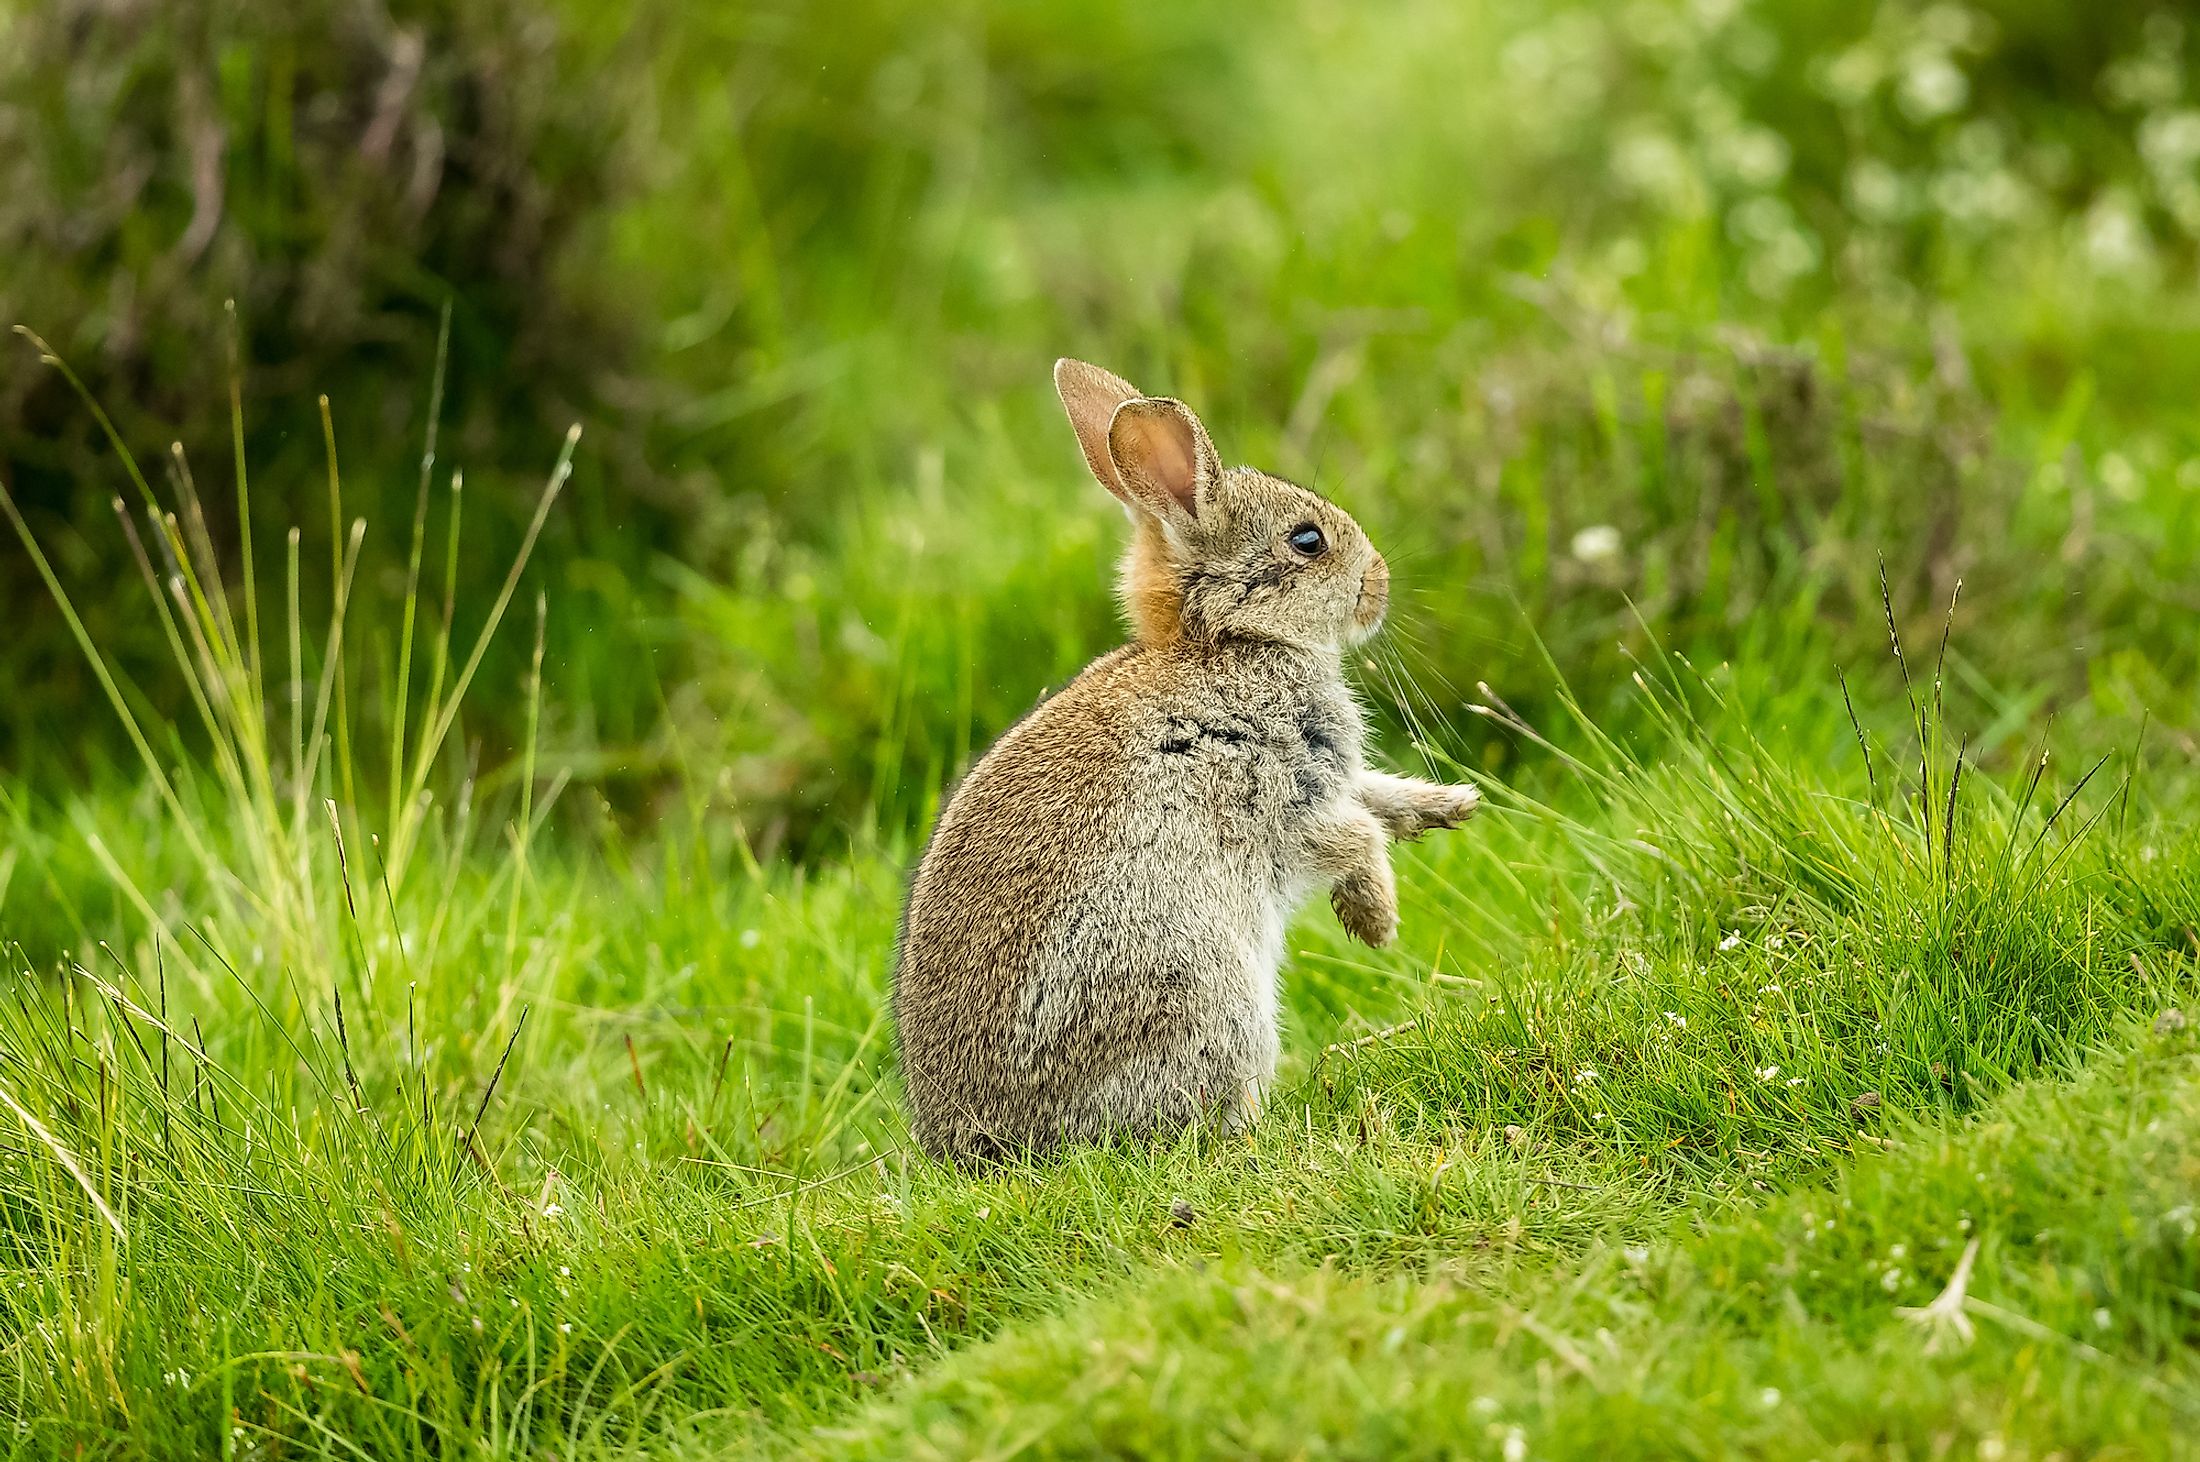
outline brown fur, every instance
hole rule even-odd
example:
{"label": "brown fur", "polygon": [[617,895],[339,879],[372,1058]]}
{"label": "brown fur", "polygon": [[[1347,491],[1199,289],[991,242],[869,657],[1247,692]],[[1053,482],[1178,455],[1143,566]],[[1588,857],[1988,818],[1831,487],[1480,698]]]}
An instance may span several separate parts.
{"label": "brown fur", "polygon": [[[1129,508],[1136,524],[1119,585],[1135,640],[1100,660],[1003,736],[972,770],[944,809],[912,883],[895,977],[895,1015],[914,1132],[929,1151],[948,1157],[992,1156],[1172,1128],[1210,1117],[1232,1127],[1254,1116],[1277,1059],[1277,981],[1285,922],[1305,895],[1323,886],[1347,931],[1374,945],[1394,936],[1397,912],[1386,841],[1462,822],[1478,805],[1475,790],[1388,776],[1363,766],[1363,717],[1341,675],[1341,652],[1378,627],[1388,596],[1388,569],[1349,515],[1305,489],[1247,468],[1223,469],[1201,424],[1179,401],[1141,396],[1118,376],[1066,360],[1057,364],[1056,383],[1093,476]],[[1291,542],[1309,524],[1323,534],[1311,556]]]}

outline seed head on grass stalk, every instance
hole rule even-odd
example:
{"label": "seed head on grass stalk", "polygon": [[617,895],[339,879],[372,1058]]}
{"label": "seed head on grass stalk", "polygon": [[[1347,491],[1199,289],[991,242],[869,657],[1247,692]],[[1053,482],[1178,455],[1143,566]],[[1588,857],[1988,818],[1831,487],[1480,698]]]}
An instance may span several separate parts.
{"label": "seed head on grass stalk", "polygon": [[[205,818],[192,811],[137,720],[112,671],[2,483],[0,503],[69,626],[170,816],[203,872],[240,892],[293,950],[326,949],[313,932],[320,915],[307,807],[326,776],[333,775],[331,794],[346,810],[358,807],[345,646],[366,527],[357,520],[344,529],[342,483],[329,404],[320,402],[328,470],[332,603],[308,720],[295,528],[290,537],[284,605],[289,653],[290,767],[280,777],[270,752],[274,740],[259,644],[258,585],[250,552],[249,488],[238,462],[244,613],[239,623],[187,460],[173,452],[169,471],[181,512],[166,510],[110,420],[64,361],[33,333],[22,331],[45,362],[61,374],[96,419],[144,505],[161,562],[158,566],[128,513],[117,512],[177,670],[207,736],[222,803],[251,813],[229,821],[244,843],[250,872],[228,880],[229,858],[210,844]],[[431,638],[427,699],[417,710],[409,704],[425,527],[426,484],[432,475],[441,392],[441,368],[431,392],[427,442],[407,559],[406,589],[386,780],[390,794],[381,874],[400,888],[426,814],[425,786],[570,470],[580,428],[569,431],[498,594],[449,687],[458,533],[458,481],[454,476],[442,621]],[[232,369],[232,436],[241,443],[241,391]],[[288,815],[278,809],[281,786],[288,788]],[[405,732],[418,719],[417,741]]]}
{"label": "seed head on grass stalk", "polygon": [[[419,796],[459,713],[467,691],[509,604],[557,497],[571,475],[573,457],[583,430],[577,423],[570,428],[500,590],[447,697],[431,701],[422,714],[427,727],[406,780],[407,793],[399,821],[392,830],[389,864],[400,883],[420,831],[421,810]],[[393,776],[405,769],[392,768]]]}
{"label": "seed head on grass stalk", "polygon": [[[182,925],[246,1000],[255,1018],[214,1032],[245,1050],[269,1044],[314,1093],[305,1112],[233,1077],[215,1056],[198,1012],[171,1012],[167,982],[171,915],[165,916],[85,814],[82,830],[95,859],[151,931],[158,990],[141,1000],[107,984],[108,1027],[146,1070],[144,1103],[107,1084],[91,1107],[107,1125],[149,1112],[139,1147],[165,1154],[177,1182],[195,1165],[242,1161],[288,1165],[279,1187],[310,1193],[323,1182],[306,1154],[327,1136],[268,1139],[332,1110],[365,1172],[407,1172],[433,1189],[480,1153],[480,1128],[527,1019],[524,1007],[467,1128],[435,1133],[436,1081],[420,1040],[408,982],[404,1065],[392,1113],[412,1134],[384,1133],[367,1051],[379,1044],[375,910],[360,905],[347,823],[363,824],[349,685],[366,523],[346,520],[330,410],[321,403],[329,467],[331,612],[314,661],[300,608],[301,532],[290,529],[281,586],[285,684],[271,689],[263,655],[248,492],[239,460],[242,592],[227,584],[189,461],[171,452],[167,482],[176,507],[163,504],[102,411],[86,397],[141,500],[150,537],[117,499],[117,518],[210,751],[204,763],[169,767],[3,483],[0,502],[129,738],[164,813],[208,887],[244,910],[232,921],[207,913]],[[431,393],[430,426],[407,561],[399,675],[387,714],[387,827],[367,831],[390,938],[410,966],[403,917],[407,866],[432,825],[457,861],[471,843],[472,773],[451,813],[435,812],[426,788],[572,466],[580,428],[567,433],[497,598],[462,655],[453,649],[462,478],[452,474],[440,615],[420,613],[426,489],[433,471],[440,385]],[[534,767],[539,709],[530,712],[517,857],[563,784],[563,773],[537,803]],[[438,887],[424,957],[433,967],[454,882]],[[539,596],[529,704],[540,708],[546,605]],[[40,1116],[30,1095],[10,1090],[9,1097],[69,1151],[67,1135]],[[51,1094],[71,1114],[85,1110],[66,1081]],[[137,1022],[159,1031],[158,1061],[137,1035]],[[231,380],[233,432],[241,443],[241,389]],[[170,1046],[180,1042],[190,1081],[172,1072]],[[349,951],[359,960],[356,989],[344,989]],[[119,1070],[102,1056],[91,1063],[105,1083]],[[46,359],[83,392],[64,364],[37,341]],[[425,650],[425,699],[411,669]],[[42,1064],[59,1072],[72,1058],[63,1051]],[[282,985],[262,990],[267,969],[280,970]],[[330,823],[314,833],[313,801]],[[526,884],[507,867],[516,901]],[[240,952],[239,934],[265,941]]]}

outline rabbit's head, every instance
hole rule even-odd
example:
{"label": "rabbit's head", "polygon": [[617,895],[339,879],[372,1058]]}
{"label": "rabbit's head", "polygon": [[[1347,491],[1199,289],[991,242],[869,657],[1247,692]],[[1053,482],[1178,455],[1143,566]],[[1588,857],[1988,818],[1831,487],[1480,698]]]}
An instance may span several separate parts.
{"label": "rabbit's head", "polygon": [[1148,643],[1231,637],[1274,641],[1314,650],[1342,650],[1377,630],[1388,603],[1388,567],[1355,521],[1332,503],[1304,488],[1250,468],[1223,468],[1205,428],[1180,400],[1145,395],[1109,371],[1065,358],[1054,366],[1056,387],[1093,476],[1131,511],[1135,536],[1123,563],[1121,592],[1137,638]]}

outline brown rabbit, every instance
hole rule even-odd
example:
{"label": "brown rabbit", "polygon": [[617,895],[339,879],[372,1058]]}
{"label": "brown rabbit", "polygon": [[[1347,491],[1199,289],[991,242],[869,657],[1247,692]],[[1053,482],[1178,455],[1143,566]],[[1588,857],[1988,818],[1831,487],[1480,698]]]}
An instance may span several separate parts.
{"label": "brown rabbit", "polygon": [[1341,652],[1375,632],[1388,604],[1388,567],[1350,516],[1314,493],[1250,468],[1223,468],[1200,421],[1178,400],[1150,397],[1096,366],[1059,360],[1054,382],[1093,475],[1128,508],[1135,528],[1120,580],[1134,641],[1101,658],[1001,737],[969,773],[943,811],[914,877],[902,928],[893,1004],[914,1133],[937,1156],[992,1157],[1212,1120],[1233,1128],[1252,1119],[1278,1059],[1278,974],[1287,919],[1310,892],[1325,885],[1342,926],[1372,946],[1392,939],[1398,915],[1386,841],[1458,824],[1478,808],[1477,789],[1394,777],[1363,766],[1363,714],[1341,675]]}

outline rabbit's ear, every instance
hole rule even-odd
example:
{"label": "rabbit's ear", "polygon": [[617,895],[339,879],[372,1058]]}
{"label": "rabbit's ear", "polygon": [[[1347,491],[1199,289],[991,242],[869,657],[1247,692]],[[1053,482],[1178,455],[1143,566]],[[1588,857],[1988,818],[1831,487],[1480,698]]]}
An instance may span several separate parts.
{"label": "rabbit's ear", "polygon": [[1169,524],[1198,518],[1201,494],[1220,474],[1219,458],[1204,427],[1184,403],[1170,398],[1138,398],[1118,406],[1108,431],[1109,452],[1126,497]]}
{"label": "rabbit's ear", "polygon": [[1127,506],[1136,506],[1119,475],[1109,449],[1110,425],[1119,407],[1140,397],[1140,391],[1109,371],[1066,357],[1055,362],[1054,382],[1089,468],[1100,484]]}

